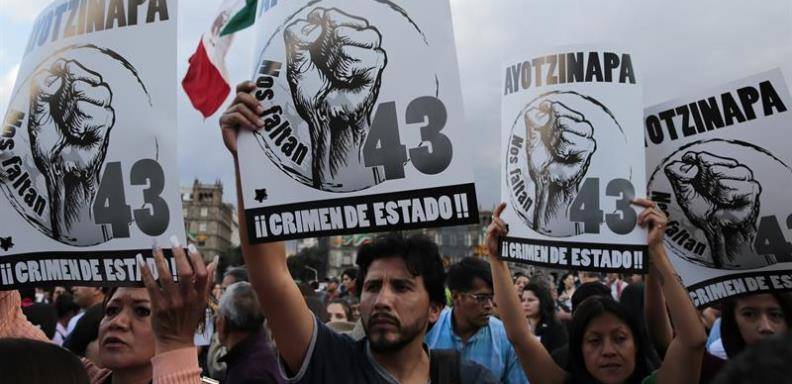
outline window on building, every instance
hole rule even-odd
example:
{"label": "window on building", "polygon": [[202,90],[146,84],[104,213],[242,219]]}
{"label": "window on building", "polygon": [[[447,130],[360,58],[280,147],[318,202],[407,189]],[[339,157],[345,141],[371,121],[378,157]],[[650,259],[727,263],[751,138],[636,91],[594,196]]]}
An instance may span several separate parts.
{"label": "window on building", "polygon": [[471,246],[472,244],[472,237],[470,233],[466,233],[465,236],[465,245],[467,246]]}
{"label": "window on building", "polygon": [[188,209],[186,208],[184,208],[182,209],[183,213],[183,217],[185,217],[185,219],[188,215]]}
{"label": "window on building", "polygon": [[203,217],[207,217],[208,215],[208,208],[206,207],[202,207],[200,210],[200,216]]}
{"label": "window on building", "polygon": [[199,226],[199,232],[206,232],[207,230],[207,223],[200,223]]}

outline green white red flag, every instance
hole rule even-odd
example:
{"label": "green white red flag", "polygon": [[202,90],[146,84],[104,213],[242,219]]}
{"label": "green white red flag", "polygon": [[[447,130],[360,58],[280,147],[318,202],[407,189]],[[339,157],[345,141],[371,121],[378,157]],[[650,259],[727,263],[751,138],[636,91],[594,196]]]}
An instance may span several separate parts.
{"label": "green white red flag", "polygon": [[209,31],[203,34],[195,53],[191,56],[187,73],[182,81],[182,85],[192,104],[205,118],[213,115],[223,103],[231,90],[230,83],[225,63],[225,57],[233,41],[233,34],[254,24],[257,5],[257,0],[223,0]]}

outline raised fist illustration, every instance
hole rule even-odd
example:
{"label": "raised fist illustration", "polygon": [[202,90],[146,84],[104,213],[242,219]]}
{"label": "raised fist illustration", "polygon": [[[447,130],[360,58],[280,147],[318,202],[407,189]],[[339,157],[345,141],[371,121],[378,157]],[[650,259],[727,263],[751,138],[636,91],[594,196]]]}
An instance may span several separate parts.
{"label": "raised fist illustration", "polygon": [[596,149],[596,142],[593,136],[593,126],[583,115],[556,101],[541,101],[538,106],[531,107],[524,115],[527,143],[526,147],[529,173],[536,186],[533,229],[541,233],[550,234],[571,234],[575,225],[568,219],[569,207],[577,195],[580,183],[587,171],[592,156]]}
{"label": "raised fist illustration", "polygon": [[753,246],[756,235],[757,220],[760,204],[761,185],[756,181],[751,170],[735,160],[703,152],[688,151],[682,156],[681,161],[675,161],[667,165],[664,170],[671,183],[678,203],[692,224],[703,230],[708,241],[714,265],[719,268],[742,268],[767,264],[765,259],[757,256]]}
{"label": "raised fist illustration", "polygon": [[29,129],[33,158],[38,169],[44,175],[48,191],[52,231],[55,239],[79,237],[72,233],[77,227],[92,223],[92,207],[109,141],[109,133],[115,122],[115,113],[112,107],[112,92],[100,75],[86,68],[76,61],[59,59],[49,67],[36,73],[31,83]]}
{"label": "raised fist illustration", "polygon": [[285,30],[284,37],[287,54],[287,76],[296,109],[300,115],[309,124],[313,159],[312,168],[314,188],[321,188],[323,183],[343,184],[345,179],[366,171],[362,157],[361,149],[369,128],[372,109],[377,99],[383,70],[387,63],[386,53],[381,47],[381,34],[364,19],[350,15],[334,8],[328,9],[317,7],[308,14],[307,18],[294,21]]}

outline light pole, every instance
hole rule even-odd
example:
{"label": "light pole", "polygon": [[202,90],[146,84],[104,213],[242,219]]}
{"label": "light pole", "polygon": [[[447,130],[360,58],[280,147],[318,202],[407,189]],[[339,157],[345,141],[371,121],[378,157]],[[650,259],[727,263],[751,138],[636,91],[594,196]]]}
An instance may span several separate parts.
{"label": "light pole", "polygon": [[307,269],[313,272],[315,277],[314,281],[318,282],[318,272],[317,270],[313,268],[308,266],[303,266]]}

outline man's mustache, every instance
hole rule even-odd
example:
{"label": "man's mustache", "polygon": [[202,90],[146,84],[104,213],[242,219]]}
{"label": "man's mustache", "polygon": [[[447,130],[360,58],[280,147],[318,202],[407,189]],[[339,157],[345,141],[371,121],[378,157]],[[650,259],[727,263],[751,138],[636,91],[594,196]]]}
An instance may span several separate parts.
{"label": "man's mustache", "polygon": [[381,321],[390,323],[400,328],[400,321],[395,317],[387,313],[381,312],[371,315],[368,321],[369,325],[375,321],[379,322]]}

